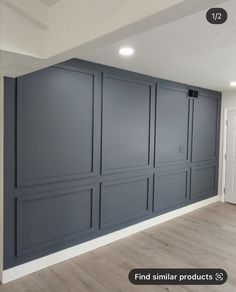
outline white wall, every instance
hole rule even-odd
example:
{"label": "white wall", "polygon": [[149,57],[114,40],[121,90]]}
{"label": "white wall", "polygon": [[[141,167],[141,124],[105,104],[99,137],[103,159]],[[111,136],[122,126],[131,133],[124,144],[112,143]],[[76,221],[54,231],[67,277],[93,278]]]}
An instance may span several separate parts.
{"label": "white wall", "polygon": [[220,137],[220,150],[219,169],[219,189],[218,193],[222,196],[223,195],[224,181],[223,176],[225,164],[224,163],[224,155],[223,150],[224,152],[224,146],[225,138],[227,130],[225,124],[225,113],[226,109],[231,108],[235,108],[236,110],[236,90],[231,90],[233,91],[227,91],[223,92],[222,97],[221,117]]}

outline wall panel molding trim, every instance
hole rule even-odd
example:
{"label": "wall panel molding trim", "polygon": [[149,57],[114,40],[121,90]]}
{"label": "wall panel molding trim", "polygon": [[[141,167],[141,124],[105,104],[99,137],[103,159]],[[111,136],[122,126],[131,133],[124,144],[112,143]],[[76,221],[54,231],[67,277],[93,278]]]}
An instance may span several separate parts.
{"label": "wall panel molding trim", "polygon": [[3,262],[3,238],[4,230],[3,232],[4,226],[3,214],[4,194],[4,83],[3,76],[0,75],[0,282],[2,278]]}
{"label": "wall panel molding trim", "polygon": [[4,270],[2,276],[2,283],[4,284],[45,268],[61,262],[88,252],[111,243],[146,229],[157,225],[188,213],[216,202],[221,200],[219,196],[215,196],[208,199],[186,206],[164,214],[151,219],[146,220],[128,227],[108,234],[86,242],[63,250],[35,260]]}
{"label": "wall panel molding trim", "polygon": [[[4,255],[3,267],[5,271],[14,267],[28,267],[30,262],[63,250],[69,248],[70,257],[105,244],[142,229],[156,224],[169,217],[155,218],[160,215],[217,195],[219,140],[219,128],[221,93],[148,76],[81,60],[74,59],[69,61],[16,78],[4,78],[4,130],[7,134],[4,140]],[[199,91],[199,98],[188,96],[188,89]],[[130,229],[122,229],[152,218],[154,219]],[[59,260],[68,258],[58,253]],[[49,262],[56,263],[53,257]]]}
{"label": "wall panel molding trim", "polygon": [[[17,110],[17,187],[23,187],[30,186],[95,177],[98,171],[96,151],[97,133],[96,122],[95,117],[98,111],[97,106],[100,91],[99,78],[99,74],[95,71],[84,70],[76,71],[55,67],[52,67],[24,76],[19,77],[16,82]],[[57,127],[61,132],[56,132]],[[55,134],[51,140],[52,133]],[[30,124],[30,128],[26,126]],[[42,136],[44,139],[42,143]]]}

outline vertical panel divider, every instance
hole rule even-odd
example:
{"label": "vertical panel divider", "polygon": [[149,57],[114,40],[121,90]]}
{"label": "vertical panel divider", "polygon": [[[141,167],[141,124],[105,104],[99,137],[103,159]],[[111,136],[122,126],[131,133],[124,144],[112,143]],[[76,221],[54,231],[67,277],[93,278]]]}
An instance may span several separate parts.
{"label": "vertical panel divider", "polygon": [[102,175],[103,171],[102,172],[103,164],[102,162],[103,158],[103,102],[104,86],[104,72],[101,72],[101,102],[100,113],[101,111],[100,124],[100,175]]}
{"label": "vertical panel divider", "polygon": [[188,181],[188,200],[192,199],[191,198],[191,190],[192,172],[192,164],[193,146],[193,127],[194,109],[194,100],[193,98],[189,98],[190,107],[189,110],[189,130],[188,153],[189,166]]}

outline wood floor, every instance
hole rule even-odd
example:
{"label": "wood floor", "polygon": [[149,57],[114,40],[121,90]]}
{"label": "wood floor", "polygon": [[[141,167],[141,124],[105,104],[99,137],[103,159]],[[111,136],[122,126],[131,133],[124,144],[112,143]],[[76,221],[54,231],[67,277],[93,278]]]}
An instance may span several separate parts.
{"label": "wood floor", "polygon": [[[235,292],[236,290],[236,206],[234,205],[220,203],[216,203],[211,205],[126,238],[101,248],[89,253],[40,271],[5,285],[0,286],[0,292],[92,292],[119,292],[172,291],[176,292],[180,291]],[[135,286],[129,283],[127,276],[130,270],[137,267],[156,268],[222,268],[226,270],[228,274],[228,280],[223,286]]]}

